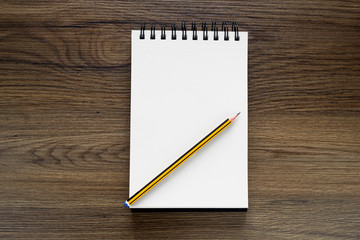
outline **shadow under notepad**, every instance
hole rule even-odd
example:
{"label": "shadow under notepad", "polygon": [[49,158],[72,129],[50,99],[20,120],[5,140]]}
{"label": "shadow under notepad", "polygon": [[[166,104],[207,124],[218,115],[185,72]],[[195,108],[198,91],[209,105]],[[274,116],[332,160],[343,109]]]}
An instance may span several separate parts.
{"label": "shadow under notepad", "polygon": [[146,236],[147,239],[157,238],[156,239],[162,238],[185,239],[194,239],[200,234],[203,239],[212,239],[219,234],[226,232],[228,236],[235,238],[239,237],[239,231],[247,226],[247,213],[223,212],[179,212],[175,213],[169,212],[136,212],[138,213],[133,213],[129,216],[130,226],[132,237],[139,238],[143,238]]}
{"label": "shadow under notepad", "polygon": [[246,208],[138,208],[134,209],[131,209],[131,212],[247,212],[248,209]]}

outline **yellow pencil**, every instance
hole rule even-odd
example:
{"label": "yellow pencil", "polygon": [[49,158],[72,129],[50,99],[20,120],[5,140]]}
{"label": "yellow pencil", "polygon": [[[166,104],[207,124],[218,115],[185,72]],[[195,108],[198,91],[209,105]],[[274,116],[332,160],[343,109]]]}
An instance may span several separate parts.
{"label": "yellow pencil", "polygon": [[127,200],[124,203],[125,206],[129,208],[131,205],[139,199],[157,184],[167,176],[179,166],[189,158],[196,152],[210,141],[217,135],[232,123],[237,117],[240,113],[239,111],[234,117],[226,119],[226,120],[217,127],[205,137],[196,144],[189,150],[163,171],[147,184]]}

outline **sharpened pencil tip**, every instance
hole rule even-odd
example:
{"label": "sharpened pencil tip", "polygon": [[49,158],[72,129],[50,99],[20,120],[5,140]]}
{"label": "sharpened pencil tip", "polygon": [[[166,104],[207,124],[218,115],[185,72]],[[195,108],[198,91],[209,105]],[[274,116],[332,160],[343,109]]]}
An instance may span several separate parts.
{"label": "sharpened pencil tip", "polygon": [[228,119],[231,121],[232,122],[238,117],[241,112],[239,112],[233,117]]}

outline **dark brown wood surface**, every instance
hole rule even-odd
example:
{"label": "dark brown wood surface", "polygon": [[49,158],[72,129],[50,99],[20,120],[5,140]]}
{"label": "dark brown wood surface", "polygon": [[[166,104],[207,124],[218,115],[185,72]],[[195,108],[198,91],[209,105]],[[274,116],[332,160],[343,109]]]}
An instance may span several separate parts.
{"label": "dark brown wood surface", "polygon": [[[0,239],[160,239],[360,239],[360,1],[217,1],[83,1],[24,1],[2,0],[0,4]],[[141,22],[185,22],[238,21],[241,31],[249,31],[249,211],[245,213],[132,213],[123,207],[123,201],[128,197],[130,112],[131,51],[130,29],[138,29]]]}

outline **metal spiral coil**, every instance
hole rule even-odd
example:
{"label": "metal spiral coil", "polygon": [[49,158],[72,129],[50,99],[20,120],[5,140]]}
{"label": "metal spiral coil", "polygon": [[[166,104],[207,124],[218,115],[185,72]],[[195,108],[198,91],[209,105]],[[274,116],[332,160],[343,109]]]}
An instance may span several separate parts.
{"label": "metal spiral coil", "polygon": [[[229,27],[227,22],[222,22],[221,26],[221,30],[224,34],[224,41],[230,41],[229,31]],[[240,41],[239,28],[237,22],[232,22],[231,27],[231,31],[234,32],[234,41]],[[211,26],[211,30],[213,33],[213,40],[218,42],[219,38],[219,31],[218,26],[216,22],[212,22]],[[202,22],[201,26],[202,36],[203,34],[202,40],[209,40],[208,31],[208,27],[206,22]],[[197,25],[194,21],[191,24],[192,40],[198,40],[198,34]],[[185,22],[182,22],[181,24],[182,40],[187,40],[187,27]],[[176,40],[177,36],[176,23],[171,23],[171,40]],[[150,27],[150,39],[154,40],[156,37],[155,31],[156,29],[156,24],[151,22]],[[161,22],[161,40],[166,40],[166,24]],[[140,39],[145,39],[145,27],[146,27],[144,22],[142,22],[140,28]]]}
{"label": "metal spiral coil", "polygon": [[181,25],[182,35],[182,40],[187,40],[187,36],[186,25],[183,21]]}
{"label": "metal spiral coil", "polygon": [[166,32],[165,31],[166,25],[167,24],[163,23],[161,25],[161,40],[165,40],[166,38]]}
{"label": "metal spiral coil", "polygon": [[151,23],[151,30],[150,35],[150,39],[155,39],[155,24]]}
{"label": "metal spiral coil", "polygon": [[172,23],[171,28],[171,33],[172,31],[171,38],[172,40],[176,40],[176,24],[174,23]]}
{"label": "metal spiral coil", "polygon": [[197,34],[197,27],[195,22],[192,22],[192,28],[193,36],[193,40],[197,40],[198,39]]}
{"label": "metal spiral coil", "polygon": [[208,30],[206,22],[202,22],[202,28],[203,36],[203,40],[208,40]]}

